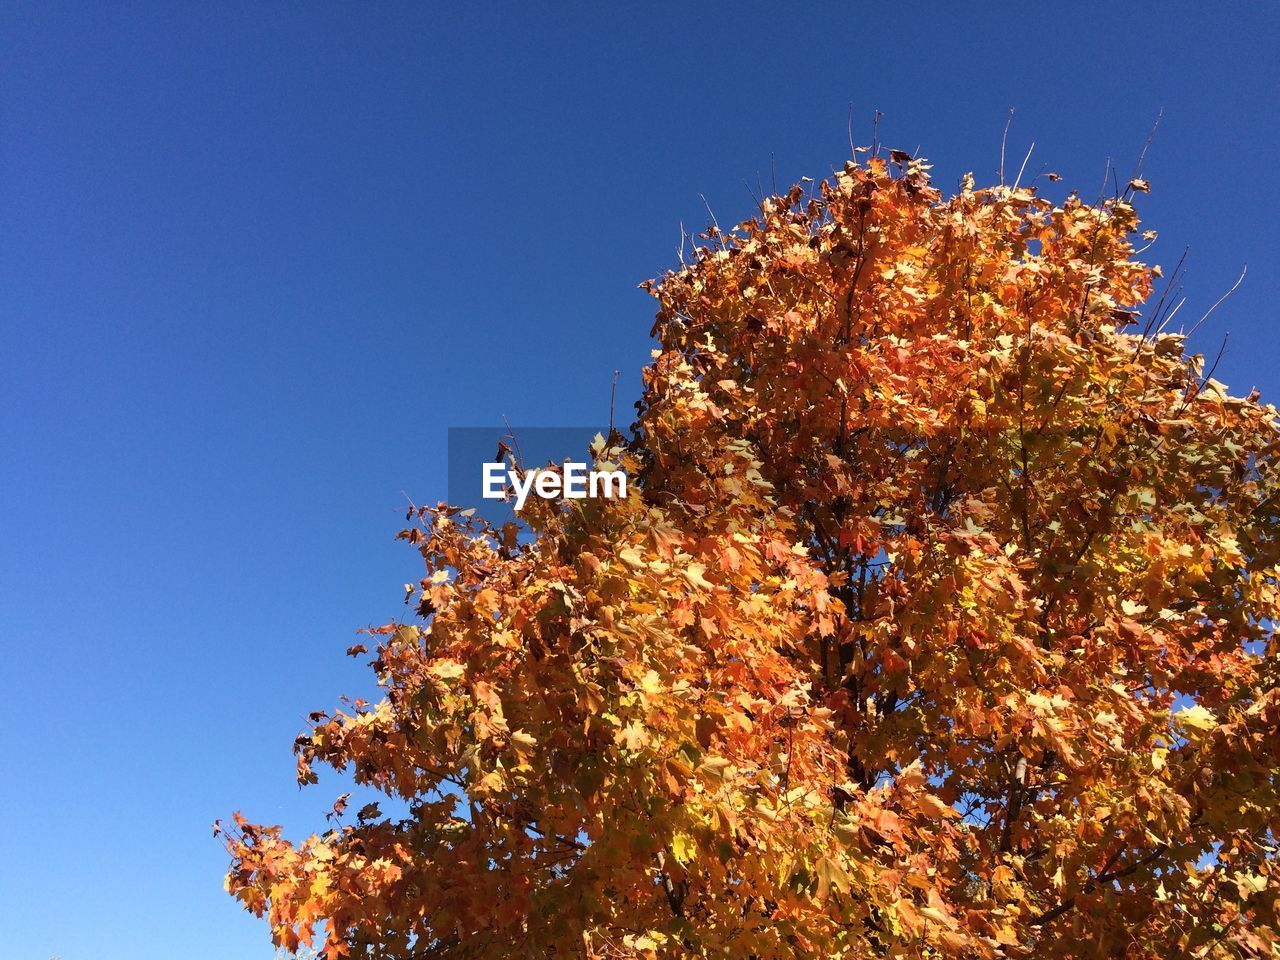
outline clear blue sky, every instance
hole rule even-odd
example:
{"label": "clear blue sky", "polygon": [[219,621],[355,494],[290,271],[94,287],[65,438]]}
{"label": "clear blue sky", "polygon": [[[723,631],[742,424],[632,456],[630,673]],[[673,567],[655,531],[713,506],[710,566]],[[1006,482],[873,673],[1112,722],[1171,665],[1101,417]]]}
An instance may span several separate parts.
{"label": "clear blue sky", "polygon": [[846,159],[849,104],[863,143],[877,107],[885,143],[930,155],[944,187],[970,168],[984,181],[995,171],[1008,107],[1018,107],[1007,148],[1013,164],[1035,140],[1034,158],[1092,195],[1110,155],[1129,172],[1160,106],[1166,115],[1144,169],[1155,190],[1139,204],[1161,239],[1149,256],[1168,264],[1190,243],[1186,317],[1196,317],[1250,264],[1246,282],[1196,338],[1211,353],[1225,329],[1233,334],[1219,379],[1280,397],[1277,334],[1277,8],[1274,4],[744,5],[404,5],[7,2],[0,10],[0,662],[8,709],[0,730],[5,785],[0,822],[0,952],[13,960],[265,960],[274,954],[262,928],[221,893],[225,858],[208,825],[240,806],[253,818],[314,829],[341,786],[334,777],[298,794],[289,749],[307,711],[366,688],[365,669],[342,656],[355,628],[397,616],[403,583],[418,576],[417,556],[394,541],[406,493],[422,503],[444,496],[446,427],[499,421],[572,425],[606,420],[611,372],[621,367],[620,408],[635,400],[653,309],[635,284],[672,263],[681,225],[702,225],[704,193],[723,224],[751,212],[748,184],[822,175]]}

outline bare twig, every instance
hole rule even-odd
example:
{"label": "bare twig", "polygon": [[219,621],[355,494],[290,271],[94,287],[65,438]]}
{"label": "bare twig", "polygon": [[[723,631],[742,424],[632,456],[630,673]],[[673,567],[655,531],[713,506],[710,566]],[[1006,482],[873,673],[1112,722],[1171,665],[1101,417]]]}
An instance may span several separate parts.
{"label": "bare twig", "polygon": [[522,452],[517,438],[504,413],[503,418],[504,425],[507,430],[507,436],[512,442],[517,461],[516,465],[519,470],[525,470]]}
{"label": "bare twig", "polygon": [[1224,354],[1229,338],[1229,332],[1223,334],[1224,335],[1215,359],[1202,379],[1200,390],[1204,388],[1212,378]]}
{"label": "bare twig", "polygon": [[723,232],[720,228],[717,220],[704,194],[698,194],[703,202],[716,233],[716,238],[720,243],[723,248],[724,245],[724,236]]}
{"label": "bare twig", "polygon": [[1241,284],[1247,272],[1247,264],[1245,264],[1242,269],[1241,273],[1235,282],[1205,313],[1193,326],[1191,329],[1186,332],[1186,336],[1190,337],[1208,318]]}
{"label": "bare twig", "polygon": [[1012,121],[1015,112],[1015,108],[1011,106],[1002,137],[1000,152],[999,181],[1001,186],[1005,186],[1005,158],[1007,137]]}
{"label": "bare twig", "polygon": [[616,395],[616,389],[620,371],[615,369],[613,376],[611,390],[609,428],[610,438],[614,433],[614,419]]}
{"label": "bare twig", "polygon": [[1157,116],[1141,151],[1138,159],[1131,179],[1135,180],[1139,178],[1147,152],[1155,136],[1163,116],[1163,107],[1158,110]]}
{"label": "bare twig", "polygon": [[1154,336],[1159,334],[1167,324],[1171,316],[1162,317],[1162,313],[1166,306],[1169,296],[1180,277],[1190,248],[1184,245],[1184,249],[1174,269],[1168,278],[1162,291],[1147,327],[1144,331],[1144,336]]}
{"label": "bare twig", "polygon": [[1023,161],[1012,189],[1015,191],[1017,190],[1024,172],[1034,149],[1035,143],[1033,140]]}

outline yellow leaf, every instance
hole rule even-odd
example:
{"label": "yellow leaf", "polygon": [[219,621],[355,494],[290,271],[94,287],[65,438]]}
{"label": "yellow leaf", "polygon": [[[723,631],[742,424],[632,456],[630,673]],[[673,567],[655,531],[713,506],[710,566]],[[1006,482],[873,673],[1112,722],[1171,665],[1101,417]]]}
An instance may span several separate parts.
{"label": "yellow leaf", "polygon": [[723,779],[731,766],[731,762],[727,759],[722,757],[708,757],[702,762],[698,768],[698,772],[716,779]]}
{"label": "yellow leaf", "polygon": [[911,788],[923,784],[927,778],[919,761],[914,761],[898,773],[896,780],[897,784],[904,788]]}
{"label": "yellow leaf", "polygon": [[617,555],[619,559],[632,568],[637,570],[646,569],[647,563],[635,548],[629,547],[619,551]]}
{"label": "yellow leaf", "polygon": [[692,586],[703,589],[710,590],[714,589],[714,585],[705,579],[704,575],[706,567],[702,564],[694,563],[689,565],[683,573],[684,577]]}
{"label": "yellow leaf", "polygon": [[1237,886],[1237,891],[1241,899],[1248,899],[1252,894],[1262,892],[1267,886],[1267,878],[1263,875],[1240,872],[1235,875]]}
{"label": "yellow leaf", "polygon": [[646,729],[638,721],[632,721],[615,735],[615,742],[624,746],[632,752],[638,752],[648,745],[650,741],[650,737]]}
{"label": "yellow leaf", "polygon": [[462,676],[465,672],[465,668],[462,664],[452,660],[443,660],[433,663],[429,669],[432,674],[443,679],[455,679]]}
{"label": "yellow leaf", "polygon": [[677,861],[683,864],[689,864],[695,859],[697,850],[696,842],[686,834],[678,832],[672,836],[671,847],[672,852]]}
{"label": "yellow leaf", "polygon": [[847,892],[851,885],[851,878],[839,863],[833,859],[828,857],[820,858],[816,865],[817,882],[816,895],[819,900],[825,900],[831,891],[840,892]]}
{"label": "yellow leaf", "polygon": [[954,921],[946,914],[933,906],[918,906],[918,913],[923,916],[937,923],[948,926],[953,925]]}
{"label": "yellow leaf", "polygon": [[960,815],[949,805],[945,803],[939,798],[931,794],[920,794],[917,800],[919,808],[927,815],[934,818],[954,818]]}
{"label": "yellow leaf", "polygon": [[1214,729],[1217,725],[1217,721],[1213,714],[1201,705],[1197,704],[1178,711],[1174,716],[1175,720],[1184,727],[1188,727],[1195,730],[1204,731]]}

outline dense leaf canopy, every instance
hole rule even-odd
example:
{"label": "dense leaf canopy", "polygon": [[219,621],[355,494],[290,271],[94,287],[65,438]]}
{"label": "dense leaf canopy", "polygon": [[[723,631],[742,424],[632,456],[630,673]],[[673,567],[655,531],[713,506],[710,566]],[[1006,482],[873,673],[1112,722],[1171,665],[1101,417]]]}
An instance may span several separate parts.
{"label": "dense leaf canopy", "polygon": [[689,262],[649,285],[660,306],[636,429],[594,448],[633,475],[628,498],[529,504],[530,535],[490,528],[448,506],[414,511],[405,537],[426,559],[414,621],[380,628],[373,666],[386,698],[319,715],[297,742],[299,781],[327,764],[408,803],[407,817],[386,817],[372,804],[345,824],[296,844],[239,816],[227,832],[230,889],[289,950],[314,943],[330,958],[450,958],[1275,957],[1280,699],[1274,626],[1280,586],[1280,435],[1275,407],[1232,397],[1163,325],[1168,306],[1151,292],[1160,272],[1135,260],[1137,180],[1118,198],[1053,205],[1030,188],[974,189],[970,177],[950,199],[933,189],[924,163],[894,151],[764,202],[759,216],[727,234],[712,226]]}

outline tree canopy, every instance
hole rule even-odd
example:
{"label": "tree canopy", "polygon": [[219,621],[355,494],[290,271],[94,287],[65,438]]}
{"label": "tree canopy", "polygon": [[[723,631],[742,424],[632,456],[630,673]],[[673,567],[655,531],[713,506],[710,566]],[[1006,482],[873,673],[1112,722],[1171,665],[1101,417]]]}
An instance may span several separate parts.
{"label": "tree canopy", "polygon": [[227,825],[228,887],[287,950],[314,944],[328,958],[466,958],[1269,957],[1277,956],[1280,703],[1274,623],[1280,593],[1280,435],[1275,407],[1231,395],[1168,325],[1169,301],[1152,292],[1162,273],[1138,260],[1137,179],[1118,197],[1050,203],[1032,187],[934,189],[924,162],[894,150],[762,202],[758,216],[727,233],[712,225],[689,261],[647,285],[660,305],[635,428],[594,448],[632,476],[627,498],[529,503],[527,535],[492,527],[448,505],[414,510],[402,535],[426,560],[413,620],[376,629],[372,666],[386,697],[320,714],[296,743],[299,782],[325,764],[408,804],[407,816],[386,816],[373,804],[327,832],[292,843],[277,826]]}

